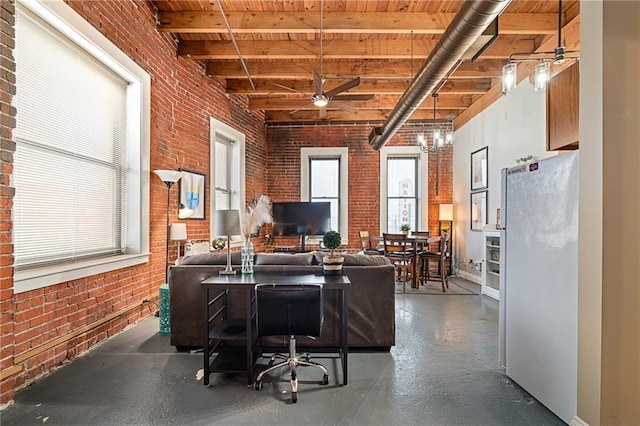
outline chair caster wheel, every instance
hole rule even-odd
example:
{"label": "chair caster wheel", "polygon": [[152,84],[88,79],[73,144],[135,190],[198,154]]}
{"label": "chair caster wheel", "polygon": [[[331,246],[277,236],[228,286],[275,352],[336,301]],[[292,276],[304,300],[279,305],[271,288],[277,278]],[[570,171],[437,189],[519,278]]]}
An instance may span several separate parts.
{"label": "chair caster wheel", "polygon": [[328,374],[324,374],[322,380],[322,385],[328,385],[329,381],[329,376]]}
{"label": "chair caster wheel", "polygon": [[262,381],[255,381],[253,386],[255,390],[261,390],[262,386]]}
{"label": "chair caster wheel", "polygon": [[297,392],[292,392],[291,397],[292,404],[293,403],[297,403]]}

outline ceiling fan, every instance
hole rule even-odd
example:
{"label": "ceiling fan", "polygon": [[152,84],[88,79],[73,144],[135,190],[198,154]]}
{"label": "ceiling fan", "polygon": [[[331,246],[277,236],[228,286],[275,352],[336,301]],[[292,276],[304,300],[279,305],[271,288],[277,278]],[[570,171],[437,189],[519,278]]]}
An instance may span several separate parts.
{"label": "ceiling fan", "polygon": [[[311,103],[319,108],[319,117],[323,119],[327,117],[327,107],[337,108],[352,113],[357,113],[357,108],[345,103],[345,101],[367,101],[373,98],[374,94],[340,94],[360,85],[360,77],[356,77],[326,92],[323,91],[323,85],[324,79],[322,75],[323,59],[323,3],[321,0],[320,17],[320,73],[313,71],[314,88],[314,92],[311,98]],[[290,91],[300,93],[297,90],[277,84],[276,85]],[[302,108],[290,112],[290,114],[294,114],[302,109]]]}

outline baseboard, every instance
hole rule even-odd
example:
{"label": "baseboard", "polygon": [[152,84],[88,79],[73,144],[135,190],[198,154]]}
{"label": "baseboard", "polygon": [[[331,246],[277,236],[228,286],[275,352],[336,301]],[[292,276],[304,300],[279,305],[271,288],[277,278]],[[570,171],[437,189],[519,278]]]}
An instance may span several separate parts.
{"label": "baseboard", "polygon": [[570,426],[589,426],[589,424],[576,415],[571,421],[570,424]]}
{"label": "baseboard", "polygon": [[482,277],[469,273],[465,271],[460,271],[459,269],[458,274],[458,276],[467,280],[473,282],[477,284],[482,285]]}

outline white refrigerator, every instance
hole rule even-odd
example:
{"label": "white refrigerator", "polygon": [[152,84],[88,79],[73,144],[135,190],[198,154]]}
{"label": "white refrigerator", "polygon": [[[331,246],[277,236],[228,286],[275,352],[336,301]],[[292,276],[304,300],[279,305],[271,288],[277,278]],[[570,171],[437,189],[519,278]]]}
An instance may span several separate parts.
{"label": "white refrigerator", "polygon": [[505,366],[507,375],[564,421],[569,424],[577,412],[577,338],[578,232],[578,151],[524,165],[502,170],[501,223],[500,339],[500,363]]}

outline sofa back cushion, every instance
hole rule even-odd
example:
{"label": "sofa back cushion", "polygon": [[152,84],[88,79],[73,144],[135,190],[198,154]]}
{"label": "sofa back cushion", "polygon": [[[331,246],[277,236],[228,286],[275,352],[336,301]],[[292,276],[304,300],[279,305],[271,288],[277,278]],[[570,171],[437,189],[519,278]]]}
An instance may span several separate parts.
{"label": "sofa back cushion", "polygon": [[292,254],[288,253],[257,253],[256,258],[255,265],[290,265],[307,266],[312,264],[313,253],[296,253]]}
{"label": "sofa back cushion", "polygon": [[[181,257],[175,260],[175,265],[226,265],[227,261],[227,253],[226,252],[206,253]],[[241,265],[241,251],[231,251],[231,263],[234,265]]]}

